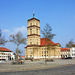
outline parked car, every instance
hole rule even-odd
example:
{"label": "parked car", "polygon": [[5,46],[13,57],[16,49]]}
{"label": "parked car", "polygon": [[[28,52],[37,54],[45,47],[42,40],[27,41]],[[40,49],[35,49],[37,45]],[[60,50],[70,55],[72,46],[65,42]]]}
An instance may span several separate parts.
{"label": "parked car", "polygon": [[20,60],[16,60],[11,63],[13,64],[24,64],[24,62]]}
{"label": "parked car", "polygon": [[66,57],[68,58],[64,58],[67,59],[72,59],[72,57]]}
{"label": "parked car", "polygon": [[65,57],[60,58],[63,59],[65,59]]}
{"label": "parked car", "polygon": [[46,59],[46,62],[53,62],[55,60],[53,59]]}

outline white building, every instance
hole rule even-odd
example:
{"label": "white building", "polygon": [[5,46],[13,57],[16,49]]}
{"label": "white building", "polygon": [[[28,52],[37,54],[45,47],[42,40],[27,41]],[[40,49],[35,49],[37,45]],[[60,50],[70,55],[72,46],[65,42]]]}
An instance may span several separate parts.
{"label": "white building", "polygon": [[70,50],[70,54],[73,59],[75,56],[75,47],[72,47]]}
{"label": "white building", "polygon": [[70,57],[70,48],[61,48],[61,57]]}
{"label": "white building", "polygon": [[15,60],[15,53],[12,51],[6,48],[2,47],[0,47],[0,62],[2,60],[6,61],[4,60]]}

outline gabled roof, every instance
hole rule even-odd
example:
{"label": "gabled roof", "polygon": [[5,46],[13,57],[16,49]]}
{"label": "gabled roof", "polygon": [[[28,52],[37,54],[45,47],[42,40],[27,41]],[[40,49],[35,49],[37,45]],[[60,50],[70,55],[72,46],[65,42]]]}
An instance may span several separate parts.
{"label": "gabled roof", "polygon": [[12,52],[12,51],[4,47],[0,47],[0,51],[5,51]]}
{"label": "gabled roof", "polygon": [[67,51],[65,50],[70,51],[70,48],[61,48],[61,51]]}
{"label": "gabled roof", "polygon": [[[44,38],[41,38],[40,40],[41,46],[45,46],[45,42],[47,46],[48,45],[54,46],[60,43],[55,43],[49,39],[47,38],[48,39]],[[47,39],[47,43],[46,41]]]}

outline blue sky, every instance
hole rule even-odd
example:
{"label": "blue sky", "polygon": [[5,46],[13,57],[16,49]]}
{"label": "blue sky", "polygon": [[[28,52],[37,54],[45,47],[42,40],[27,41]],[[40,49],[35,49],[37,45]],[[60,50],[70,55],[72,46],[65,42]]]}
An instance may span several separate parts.
{"label": "blue sky", "polygon": [[[6,39],[9,39],[9,35],[13,33],[15,33],[20,30],[23,33],[24,37],[28,38],[27,37],[27,20],[33,17],[33,10],[35,13],[35,17],[39,19],[40,20],[40,24],[41,30],[43,29],[47,22],[51,27],[52,29],[52,33],[55,33],[56,35],[53,40],[56,43],[60,43],[62,47],[65,47],[65,44],[72,39],[73,39],[74,42],[75,40],[75,0],[0,0],[0,28],[2,31],[2,32]],[[12,43],[6,43],[4,47],[5,47],[14,51],[15,51],[15,49],[17,46]],[[25,45],[20,45],[20,49],[23,51],[22,55],[26,54],[25,53],[25,48],[24,50]],[[41,36],[42,38],[42,35]]]}

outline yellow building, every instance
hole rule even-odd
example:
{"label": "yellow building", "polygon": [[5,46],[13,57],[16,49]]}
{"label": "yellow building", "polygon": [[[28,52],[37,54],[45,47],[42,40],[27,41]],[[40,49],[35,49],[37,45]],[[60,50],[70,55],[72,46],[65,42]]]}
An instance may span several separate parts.
{"label": "yellow building", "polygon": [[27,33],[28,31],[27,38],[27,46],[25,48],[25,58],[31,58],[38,59],[45,58],[45,54],[47,58],[60,58],[61,56],[61,45],[59,43],[55,43],[49,39],[48,40],[46,45],[47,45],[45,48],[45,38],[40,38],[40,20],[39,20],[35,18],[34,19],[34,15],[33,18],[29,19],[28,22]]}

